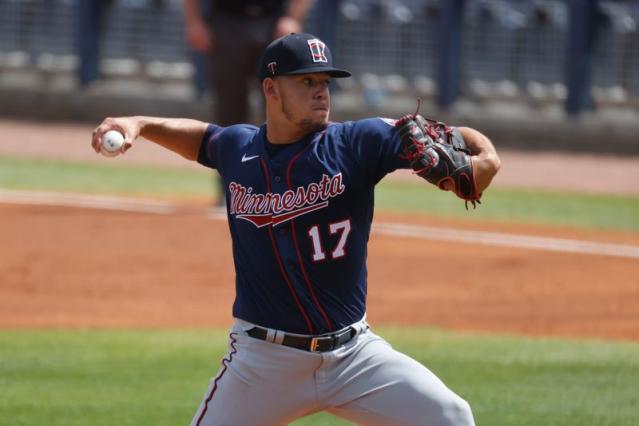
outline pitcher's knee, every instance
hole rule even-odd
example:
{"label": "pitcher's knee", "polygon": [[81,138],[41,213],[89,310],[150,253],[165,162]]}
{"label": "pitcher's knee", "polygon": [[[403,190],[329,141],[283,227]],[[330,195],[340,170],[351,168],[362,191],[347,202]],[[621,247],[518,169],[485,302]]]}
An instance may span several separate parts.
{"label": "pitcher's knee", "polygon": [[463,399],[455,395],[456,396],[442,404],[441,411],[441,417],[439,422],[433,423],[433,425],[442,426],[474,426],[475,424],[470,405]]}

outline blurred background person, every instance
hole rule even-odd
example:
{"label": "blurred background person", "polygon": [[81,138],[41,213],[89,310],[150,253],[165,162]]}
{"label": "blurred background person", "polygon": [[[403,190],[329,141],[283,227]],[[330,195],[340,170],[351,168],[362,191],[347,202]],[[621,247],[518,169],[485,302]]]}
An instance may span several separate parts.
{"label": "blurred background person", "polygon": [[[272,40],[293,32],[300,33],[303,29],[303,25],[314,0],[183,0],[186,40],[193,49],[208,56],[208,81],[213,97],[212,121],[222,126],[244,123],[260,124],[252,120],[249,99],[252,85],[257,81],[257,66],[262,52]],[[225,189],[220,185],[216,203],[220,206],[224,205]]]}

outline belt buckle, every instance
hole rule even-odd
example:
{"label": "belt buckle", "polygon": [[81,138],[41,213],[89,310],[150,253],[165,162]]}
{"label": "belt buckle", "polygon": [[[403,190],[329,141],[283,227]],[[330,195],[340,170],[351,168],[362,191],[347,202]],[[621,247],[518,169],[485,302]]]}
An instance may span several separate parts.
{"label": "belt buckle", "polygon": [[318,352],[317,348],[319,340],[319,337],[313,337],[312,339],[311,337],[310,350],[312,352]]}
{"label": "belt buckle", "polygon": [[339,338],[346,334],[350,334],[353,329],[349,328],[342,333],[325,336],[319,336],[311,338],[310,348],[309,348],[311,352],[319,352],[318,347],[320,341],[328,340],[332,342],[331,349],[329,350],[335,349],[336,344]]}
{"label": "belt buckle", "polygon": [[[318,347],[320,342],[325,341],[334,341],[335,338],[332,336],[316,336],[318,337],[313,337],[311,340],[310,347],[310,351],[313,352],[321,352],[321,351]],[[328,350],[332,350],[334,345],[332,345],[331,349]]]}

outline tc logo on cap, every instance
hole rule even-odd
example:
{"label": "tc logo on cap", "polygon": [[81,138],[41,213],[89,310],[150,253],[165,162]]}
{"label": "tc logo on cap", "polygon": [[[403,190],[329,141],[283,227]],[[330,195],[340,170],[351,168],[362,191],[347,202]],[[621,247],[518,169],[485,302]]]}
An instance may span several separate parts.
{"label": "tc logo on cap", "polygon": [[271,75],[275,75],[277,68],[277,63],[275,62],[271,62],[267,64],[267,67]]}
{"label": "tc logo on cap", "polygon": [[325,50],[326,46],[321,40],[317,39],[311,39],[307,41],[308,45],[311,52],[313,62],[316,63],[320,62],[327,63],[329,62],[325,54]]}

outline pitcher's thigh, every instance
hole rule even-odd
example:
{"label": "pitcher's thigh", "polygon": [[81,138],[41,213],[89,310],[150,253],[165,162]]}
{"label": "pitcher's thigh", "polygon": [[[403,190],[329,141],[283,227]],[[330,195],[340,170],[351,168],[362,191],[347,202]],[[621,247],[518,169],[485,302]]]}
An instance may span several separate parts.
{"label": "pitcher's thigh", "polygon": [[217,375],[213,378],[193,419],[191,426],[209,426],[284,425],[307,412],[314,393],[312,382],[303,374],[308,366],[302,362],[296,362],[293,351],[279,353],[276,349],[271,348],[269,344],[259,341],[254,345],[248,336],[233,334],[228,352]]}
{"label": "pitcher's thigh", "polygon": [[280,390],[274,391],[266,386],[246,383],[235,371],[226,369],[223,374],[212,381],[192,421],[191,426],[235,426],[258,425],[270,426],[279,425],[286,425],[302,414],[300,410],[301,403],[295,399],[295,395],[288,394]]}
{"label": "pitcher's thigh", "polygon": [[344,392],[350,392],[354,399],[329,410],[339,416],[363,425],[416,425],[439,426],[473,426],[474,422],[469,404],[451,390],[426,367],[409,357],[394,350],[383,341],[372,341],[357,356],[359,360],[353,363],[353,380],[344,388]]}

